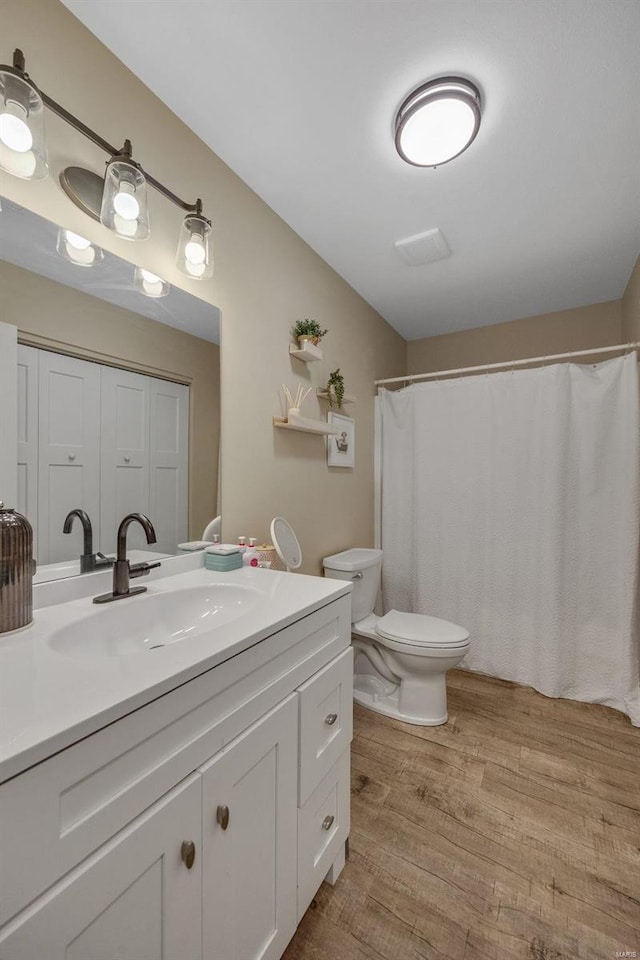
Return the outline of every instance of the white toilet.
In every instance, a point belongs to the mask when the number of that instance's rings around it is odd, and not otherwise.
[[[446,672],[459,664],[470,648],[469,632],[462,627],[438,618],[392,610],[380,618],[373,613],[379,589],[383,550],[355,548],[325,558],[323,564],[326,577],[353,581],[352,604],[352,640],[355,655],[354,670],[354,701],[378,712],[416,725],[439,725],[447,722]]]

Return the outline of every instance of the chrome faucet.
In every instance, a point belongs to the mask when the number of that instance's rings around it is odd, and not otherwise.
[[[126,558],[126,539],[129,526],[134,521],[140,523],[146,535],[147,543],[152,544],[157,542],[155,531],[149,518],[140,513],[130,513],[122,520],[119,526],[117,536],[117,558],[114,565],[113,586],[112,593],[101,595],[93,599],[93,603],[105,603],[135,595],[146,591],[147,587],[140,587],[130,588],[130,579],[148,575],[151,569],[161,566],[160,562],[150,564],[145,562],[131,565]]]
[[[80,558],[80,572],[85,573],[109,567],[114,563],[113,559],[109,558],[99,552],[93,553],[93,543],[92,526],[89,516],[84,510],[77,508],[69,512],[64,520],[63,534],[70,534],[75,518],[78,518],[83,528],[83,552]]]

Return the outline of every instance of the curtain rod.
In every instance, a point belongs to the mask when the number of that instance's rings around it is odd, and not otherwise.
[[[407,383],[413,381],[502,368],[510,368],[532,364],[584,356],[628,350],[636,350],[640,348],[640,342],[632,342],[619,345],[524,359],[459,368],[373,381],[375,386],[398,383]]]

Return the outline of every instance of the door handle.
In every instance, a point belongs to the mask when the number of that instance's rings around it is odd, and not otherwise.
[[[328,715],[327,715],[325,719],[325,723],[330,726],[332,726],[336,721],[338,717],[337,713],[332,713]]]
[[[322,824],[322,828],[326,831],[330,830],[334,822],[335,818],[333,815],[329,815],[324,818]]]
[[[217,823],[221,826],[222,830],[226,831],[228,827],[229,823],[229,810],[228,806],[224,805],[219,805],[217,808],[216,817]]]

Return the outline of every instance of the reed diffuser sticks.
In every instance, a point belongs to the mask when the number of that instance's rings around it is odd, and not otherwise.
[[[284,392],[287,403],[287,408],[288,414],[292,411],[298,413],[302,404],[311,391],[311,386],[305,391],[302,384],[298,382],[294,397],[287,386],[282,383],[282,388]]]

